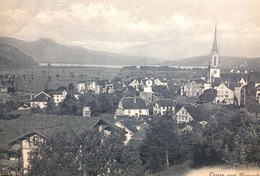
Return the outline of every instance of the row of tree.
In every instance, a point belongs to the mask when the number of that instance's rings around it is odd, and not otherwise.
[[[215,112],[205,127],[196,122],[192,123],[192,131],[188,130],[184,130],[185,124],[176,124],[172,118],[167,116],[163,117],[153,117],[148,121],[149,127],[146,131],[146,138],[143,142],[140,148],[133,148],[131,144],[126,146],[122,143],[124,138],[123,133],[118,133],[114,132],[111,136],[105,137],[96,131],[87,132],[79,137],[75,135],[68,140],[64,137],[58,136],[48,139],[44,145],[35,151],[31,161],[32,165],[31,175],[42,175],[40,173],[44,173],[43,175],[135,175],[142,175],[145,171],[158,172],[168,168],[172,165],[187,161],[193,161],[193,166],[198,166],[216,164],[231,164],[236,166],[247,165],[260,165],[260,135],[259,120],[254,116],[243,110],[233,110],[222,108]],[[62,136],[73,136],[70,134],[62,134]]]

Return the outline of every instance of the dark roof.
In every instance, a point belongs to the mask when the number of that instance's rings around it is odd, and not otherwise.
[[[197,79],[199,80],[193,80],[198,84],[202,84],[206,83],[206,81],[202,79]]]
[[[123,124],[123,125],[134,133],[138,132],[137,126],[141,126],[144,122],[143,120],[137,120],[133,119],[129,120],[131,119],[127,119],[125,120],[120,120],[119,122]]]
[[[182,96],[178,96],[174,99],[176,99],[177,103],[186,104],[197,104],[197,102],[201,101],[197,98],[193,97]]]
[[[188,106],[186,105],[184,106],[185,108],[189,113],[195,121],[207,121],[209,119],[210,113],[205,111],[198,107],[192,106]]]
[[[260,83],[260,72],[251,72],[250,74],[249,72],[248,80],[249,82]]]
[[[31,114],[31,109],[28,109],[24,110],[15,110],[8,113],[10,115],[20,115],[27,114]]]
[[[174,100],[170,99],[161,99],[156,102],[158,103],[160,107],[172,107],[176,105]]]
[[[47,102],[50,97],[49,95],[44,92],[42,92],[38,94],[33,98],[32,102]]]
[[[213,81],[212,85],[213,87],[218,86],[219,86],[222,82],[221,78],[214,78]]]
[[[241,87],[242,85],[242,83],[232,82],[228,84],[227,87],[234,91],[235,89],[235,87]]]
[[[221,77],[222,82],[238,82],[243,78],[245,80],[249,79],[248,78],[248,74],[240,73],[223,73],[222,72]]]
[[[33,114],[31,115],[22,115],[18,118],[15,120],[0,133],[0,148],[7,147],[5,146],[9,143],[8,142],[26,135],[31,133],[34,132],[38,132],[44,134],[49,134],[58,130],[66,128],[72,129],[76,134],[81,134],[86,131],[90,129],[94,126],[100,123],[108,124],[115,128],[117,128],[112,123],[100,118],[88,118],[80,116],[63,116],[57,115],[37,114]]]
[[[144,100],[142,98],[138,97],[126,97],[121,100],[123,108],[126,109],[146,109],[146,105]]]

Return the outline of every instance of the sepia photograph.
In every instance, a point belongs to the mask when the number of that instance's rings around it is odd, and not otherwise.
[[[256,0],[46,0],[0,0],[0,176],[260,176],[260,1]]]

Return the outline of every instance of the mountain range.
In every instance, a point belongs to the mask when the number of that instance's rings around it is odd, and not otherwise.
[[[234,57],[224,56],[220,56],[220,66],[223,67],[230,67],[234,68],[235,67],[237,68],[242,67],[259,68],[260,64],[260,57],[258,58],[240,57]],[[205,55],[203,56],[199,56],[188,58],[177,60],[170,61],[166,61],[160,64],[160,65],[175,66],[208,66],[211,59],[209,55]]]
[[[27,68],[38,65],[38,63],[31,57],[18,50],[18,49],[11,46],[7,44],[1,43],[0,44],[0,69],[3,70],[12,69],[23,68]]]
[[[210,56],[199,56],[177,60],[164,61],[159,59],[153,58],[149,58],[119,54],[111,53],[102,51],[92,50],[77,46],[62,45],[50,39],[44,38],[35,41],[29,42],[24,41],[12,38],[4,37],[0,37],[0,57],[1,68],[5,65],[9,67],[25,67],[32,66],[37,63],[47,63],[45,62],[54,63],[77,64],[111,65],[156,65],[179,66],[208,66],[210,60]],[[260,58],[235,57],[221,56],[220,58],[220,62],[221,67],[238,67],[248,65],[248,67],[259,68],[260,62]],[[9,54],[6,52],[10,50]],[[12,63],[10,62],[12,57]]]
[[[110,53],[108,52],[91,50],[83,48],[84,47],[63,45],[56,42],[50,39],[44,38],[31,42],[27,42],[17,39],[4,37],[0,37],[0,43],[4,43],[14,47],[18,49],[25,54],[30,56],[40,63],[46,62],[55,63],[59,63],[82,64],[86,64],[109,65],[139,65],[152,64],[156,62],[151,59],[149,59],[142,57],[130,56],[126,55]]]

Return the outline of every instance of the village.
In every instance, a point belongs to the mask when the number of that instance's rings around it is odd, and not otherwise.
[[[203,129],[214,116],[214,112],[222,108],[237,109],[244,109],[253,116],[258,117],[260,100],[260,72],[246,68],[228,68],[222,69],[220,63],[221,59],[217,45],[216,30],[212,49],[210,53],[208,68],[177,68],[165,66],[126,66],[122,68],[90,67],[57,67],[50,65],[24,70],[5,73],[1,74],[1,91],[0,95],[2,108],[0,112],[1,124],[0,129],[1,153],[0,164],[1,168],[0,175],[20,175],[27,174],[30,170],[30,153],[39,142],[58,132],[69,129],[73,130],[78,135],[96,128],[99,133],[107,135],[113,135],[113,131],[123,130],[125,138],[122,143],[126,146],[140,147],[147,137],[146,131],[150,128],[150,122],[152,118],[159,118],[169,117],[178,127],[180,132],[191,131],[198,126]]]

